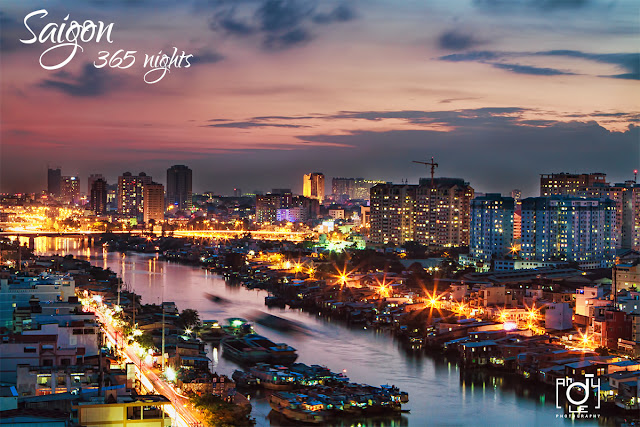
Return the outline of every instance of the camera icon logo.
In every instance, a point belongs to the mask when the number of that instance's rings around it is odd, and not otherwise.
[[[593,410],[600,409],[600,378],[596,379],[594,374],[584,374],[584,381],[577,381],[568,377],[556,379],[556,408],[561,409],[564,407],[564,402],[568,403],[568,413],[577,415],[586,414]]]

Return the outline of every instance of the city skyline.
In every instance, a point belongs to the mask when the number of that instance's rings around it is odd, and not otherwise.
[[[240,3],[192,1],[177,5],[167,2],[72,3],[27,1],[2,7],[2,165],[0,192],[33,192],[46,189],[46,166],[55,165],[83,179],[99,172],[111,183],[126,170],[161,177],[172,164],[186,164],[194,171],[193,190],[229,194],[238,187],[250,192],[289,187],[300,194],[302,174],[317,171],[328,177],[353,176],[396,182],[406,179],[415,184],[429,172],[411,161],[437,158],[437,177],[462,177],[478,191],[507,193],[519,187],[527,197],[536,195],[540,174],[563,172],[604,172],[612,183],[631,179],[640,159],[638,98],[637,6],[634,2],[488,1],[397,5],[390,2],[308,2],[265,0]],[[113,45],[89,44],[63,70],[45,71],[37,60],[47,45],[27,45],[19,42],[29,36],[22,22],[27,13],[45,7],[50,15],[33,26],[70,19],[114,22]],[[144,54],[170,50],[175,46],[195,55],[191,69],[175,69],[156,85],[144,84],[142,66],[130,70],[96,69],[91,64],[101,49],[135,49]],[[159,27],[170,16],[172,25]]]

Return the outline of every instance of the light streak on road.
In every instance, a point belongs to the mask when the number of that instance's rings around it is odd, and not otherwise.
[[[103,330],[106,334],[107,338],[115,347],[125,359],[134,364],[139,377],[142,384],[147,390],[151,390],[166,397],[173,405],[164,405],[166,412],[179,426],[186,427],[202,426],[202,422],[189,410],[189,399],[185,396],[177,394],[173,388],[165,381],[161,378],[135,354],[134,347],[123,342],[118,343],[117,338],[119,331],[116,330],[112,320],[107,317],[99,308],[95,308],[95,313],[103,325]]]

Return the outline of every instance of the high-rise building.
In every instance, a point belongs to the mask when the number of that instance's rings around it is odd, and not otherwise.
[[[291,208],[293,196],[291,192],[285,192],[269,193],[265,195],[256,195],[256,223],[272,223],[277,221],[278,210]]]
[[[80,185],[79,180],[77,176],[62,176],[61,181],[60,198],[66,203],[79,203],[80,193]]]
[[[421,179],[416,192],[416,241],[425,245],[442,247],[457,246],[469,246],[470,212],[470,203],[474,196],[474,189],[462,179],[454,178],[436,178],[432,188],[430,179]]]
[[[164,186],[161,184],[152,182],[143,185],[143,221],[147,224],[151,221],[160,222],[164,220],[164,211],[165,201]]]
[[[514,242],[519,242],[521,235],[521,203],[522,195],[521,190],[517,189],[513,189],[511,193],[511,197],[513,198],[515,203],[514,208],[513,236]]]
[[[560,195],[561,196],[573,196],[577,195],[580,189],[587,187],[592,187],[598,185],[609,185],[606,181],[606,174],[602,173],[579,174],[557,173],[552,174],[541,174],[540,183],[540,196],[543,197]]]
[[[547,197],[526,198],[522,202],[522,231],[520,255],[524,260],[577,262],[586,268],[611,267],[615,257],[615,241],[614,234],[616,217],[615,204],[611,199],[582,198],[553,196]]]
[[[342,202],[349,199],[356,200],[363,200],[370,201],[370,191],[372,187],[378,184],[384,184],[386,181],[373,180],[369,180],[362,178],[332,178],[332,192],[335,201]]]
[[[97,215],[101,215],[106,213],[107,209],[107,194],[108,192],[106,179],[98,178],[91,183],[90,192],[90,209]]]
[[[312,199],[302,196],[293,196],[290,189],[274,189],[273,192],[265,195],[256,195],[256,223],[272,223],[278,221],[292,221],[290,222],[305,221],[317,217],[319,210],[319,203],[317,199]]]
[[[152,177],[147,175],[143,172],[136,176],[132,175],[130,172],[126,172],[118,179],[118,212],[127,217],[131,218],[135,218],[139,221],[144,221],[143,200],[143,186],[152,183]]]
[[[342,202],[352,198],[353,190],[355,179],[353,178],[337,178],[333,177],[332,180],[332,194],[336,202]]]
[[[457,246],[467,246],[469,242],[470,212],[470,201],[473,197],[474,191],[465,180],[453,178],[437,178],[431,187],[431,180],[421,180],[420,185],[396,184],[387,183],[374,186],[370,191],[370,238],[372,242],[402,244],[409,241],[416,241],[425,245],[442,247]]]
[[[360,178],[356,178],[354,181],[354,185],[353,192],[350,199],[370,201],[370,191],[373,186],[380,184],[384,184],[386,181],[376,180],[371,180]]]
[[[61,194],[61,184],[62,178],[61,173],[61,169],[59,168],[54,169],[48,168],[48,180],[47,193],[55,197],[59,197]]]
[[[317,218],[320,212],[320,203],[318,199],[314,199],[302,196],[294,196],[292,199],[292,208],[300,207],[302,209],[303,221],[315,219]]]
[[[173,206],[173,209],[189,211],[192,209],[192,170],[184,165],[175,165],[167,169],[167,206]]]
[[[415,225],[416,191],[419,186],[413,185],[384,183],[375,186],[370,189],[370,240],[375,243],[403,245],[407,242],[415,240]]]
[[[89,174],[88,180],[87,193],[90,195],[93,184],[97,179],[101,179],[105,181],[106,183],[106,178],[101,174],[91,174],[90,176]]]
[[[593,197],[602,199],[606,198],[614,201],[616,208],[616,226],[615,228],[616,248],[640,250],[640,185],[630,180],[623,183],[618,183],[611,185],[596,185],[589,187],[582,188],[578,191],[578,195],[585,197]]]
[[[325,192],[325,188],[324,175],[321,173],[312,173],[308,174],[305,174],[303,180],[303,195],[308,198],[317,199],[321,204],[324,199]]]
[[[503,197],[499,194],[487,194],[482,197],[476,197],[471,201],[470,238],[470,256],[479,259],[486,261],[497,258],[502,258],[509,254],[513,243],[514,201],[513,197]]]

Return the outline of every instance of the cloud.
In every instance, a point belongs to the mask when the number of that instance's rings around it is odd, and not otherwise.
[[[493,67],[513,72],[519,74],[523,74],[544,76],[565,75],[575,75],[575,73],[564,71],[558,69],[550,68],[529,66],[525,65],[502,63],[490,63]]]
[[[214,14],[209,23],[209,28],[215,32],[234,37],[247,38],[251,37],[258,40],[260,47],[266,51],[279,51],[306,44],[315,38],[319,28],[330,24],[347,22],[356,18],[356,14],[352,7],[344,3],[329,9],[317,0],[310,1],[300,0],[264,0],[257,2],[233,2],[221,1],[213,3]]]
[[[29,33],[26,30],[22,23],[8,15],[4,12],[0,11],[0,52],[7,53],[13,52],[21,48],[27,48],[31,46],[20,42],[20,38],[28,38]],[[33,27],[35,32],[43,24],[35,22],[37,23]]]
[[[524,120],[517,116],[494,114],[489,111],[461,110],[453,112],[425,112],[426,116],[438,117],[456,126],[445,132],[428,129],[390,130],[380,131],[363,129],[337,134],[301,135],[300,140],[342,144],[354,147],[341,149],[339,156],[332,152],[309,156],[315,164],[326,164],[323,171],[327,175],[345,170],[371,178],[400,181],[404,177],[415,183],[418,177],[426,175],[423,169],[411,169],[411,160],[434,156],[440,165],[438,176],[457,176],[470,181],[472,186],[480,191],[507,192],[514,188],[519,188],[534,196],[540,173],[599,170],[616,175],[612,180],[621,179],[621,170],[634,170],[640,155],[640,128],[631,125],[625,132],[609,131],[594,121]],[[469,116],[474,114],[483,117],[469,126]],[[357,162],[364,152],[367,156],[367,162]],[[504,110],[518,112],[518,108]],[[618,153],[629,153],[621,157]]]
[[[472,51],[470,52],[452,54],[448,55],[439,57],[438,59],[453,62],[462,62],[473,61],[482,62],[486,61],[500,59],[508,54],[504,52],[488,51]]]
[[[477,62],[487,64],[497,68],[521,74],[526,74],[546,76],[561,75],[577,75],[577,73],[552,68],[540,67],[511,63],[499,62],[507,59],[512,61],[517,58],[548,57],[562,57],[580,59],[613,65],[626,72],[620,74],[604,75],[600,77],[640,80],[640,53],[616,53],[598,54],[572,50],[551,50],[549,51],[525,52],[481,51],[474,51],[452,54],[439,57],[440,60],[452,62]]]
[[[473,0],[474,6],[483,11],[495,13],[532,12],[552,12],[568,10],[574,10],[583,8],[592,4],[590,0]]]
[[[190,60],[190,64],[211,64],[216,63],[221,61],[225,58],[222,54],[209,50],[205,50],[194,54],[194,55]]]
[[[446,31],[441,34],[438,39],[438,48],[446,50],[464,50],[483,44],[483,41],[475,39],[472,35],[463,33],[456,30],[449,30],[451,31]]]
[[[245,121],[243,122],[235,122],[215,124],[205,125],[206,127],[223,128],[236,128],[240,129],[257,128],[273,127],[280,128],[307,128],[311,126],[301,125],[286,124],[274,123],[269,123],[258,121]]]
[[[306,29],[298,28],[282,34],[269,34],[265,37],[262,45],[267,50],[281,50],[298,45],[304,44],[312,39],[311,35]]]
[[[596,62],[610,64],[618,67],[622,70],[626,71],[625,73],[605,76],[604,77],[622,78],[629,79],[640,80],[640,53],[619,53],[597,54],[571,50],[553,50],[547,51],[536,52],[535,55],[542,56],[557,56],[575,58],[588,60]]]
[[[53,79],[44,79],[38,85],[43,88],[55,90],[64,94],[76,97],[96,97],[106,95],[118,89],[122,88],[123,82],[121,78],[103,69],[95,68],[92,63],[87,63],[83,67],[79,75],[74,75],[66,71],[56,72]]]
[[[353,10],[351,6],[345,3],[337,6],[331,12],[327,13],[318,13],[313,17],[313,21],[320,24],[328,24],[336,22],[346,22],[355,19],[356,17],[355,11]]]
[[[234,17],[231,11],[216,13],[209,23],[209,28],[214,31],[220,31],[230,35],[239,36],[247,36],[255,33],[256,31],[250,24],[242,21]]]
[[[491,122],[493,118],[500,117],[506,121],[513,122],[518,120],[522,114],[530,110],[518,107],[486,107],[484,108],[455,110],[449,111],[427,111],[413,110],[391,111],[367,111],[361,112],[343,111],[336,114],[324,116],[323,118],[329,120],[337,120],[341,119],[354,120],[379,121],[390,119],[403,120],[410,124],[421,125],[440,125],[449,127],[472,126]]]

